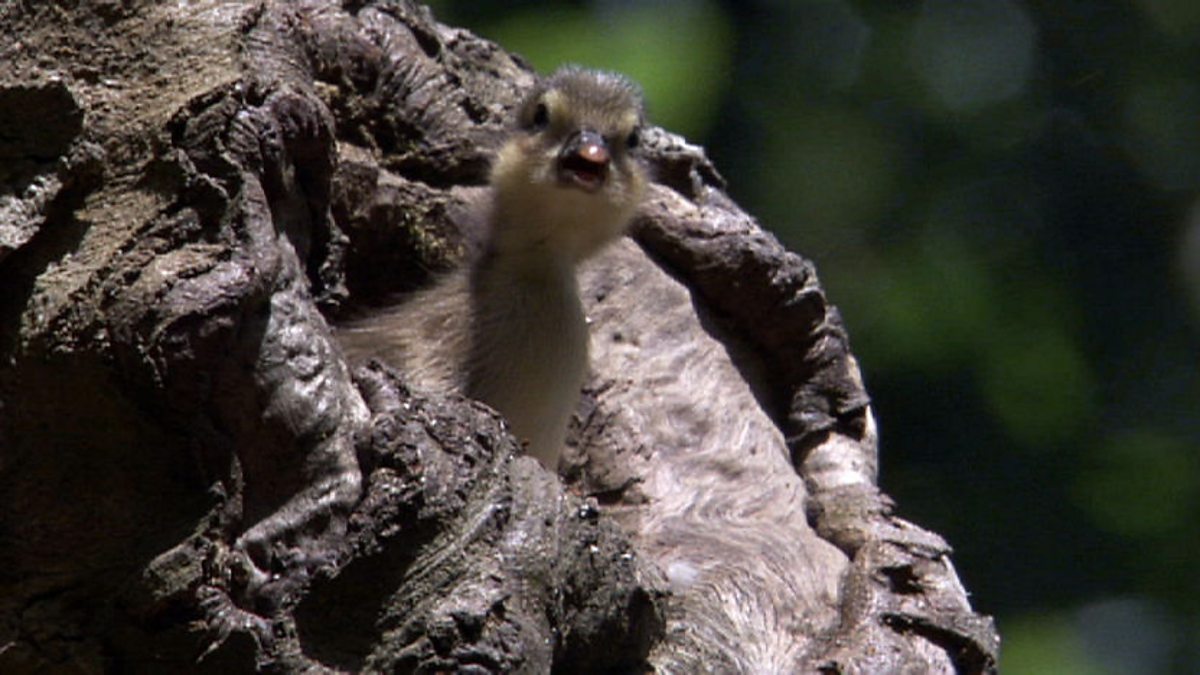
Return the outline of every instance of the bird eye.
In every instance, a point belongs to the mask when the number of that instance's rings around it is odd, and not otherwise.
[[[543,103],[538,103],[532,119],[532,126],[538,129],[545,128],[549,123],[549,112],[547,106]]]
[[[641,140],[639,130],[635,128],[629,134],[626,139],[626,144],[629,149],[636,149],[639,145]]]

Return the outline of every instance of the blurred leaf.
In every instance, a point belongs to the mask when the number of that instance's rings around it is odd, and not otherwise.
[[[845,288],[847,299],[871,322],[854,332],[856,348],[868,369],[918,370],[940,372],[968,367],[994,323],[994,286],[978,256],[952,236],[929,233],[920,241],[888,250],[885,266],[841,265],[831,270],[830,288]],[[834,298],[844,304],[840,293]]]
[[[945,108],[955,111],[971,110],[1017,96],[1025,90],[1034,62],[1035,26],[1021,6],[1009,0],[978,0],[966,3],[955,0],[929,0],[922,4],[922,14],[914,26],[912,36],[912,61],[924,83]]]
[[[800,244],[802,250],[818,252],[852,240],[883,213],[893,197],[895,163],[891,143],[876,125],[860,111],[837,106],[804,105],[798,101],[782,109],[772,108],[761,111],[770,139],[757,158],[753,189],[757,200],[776,205],[769,219],[771,225]],[[796,97],[796,92],[777,94],[782,98]]]
[[[1119,535],[1141,538],[1188,534],[1195,531],[1195,522],[1200,510],[1200,450],[1155,429],[1126,433],[1109,439],[1094,452],[1088,465],[1083,467],[1074,487],[1073,497],[1098,525]]]
[[[1179,271],[1183,287],[1190,297],[1194,325],[1200,329],[1200,201],[1192,205],[1191,213],[1187,220],[1179,247]]]
[[[1164,189],[1193,189],[1200,183],[1200,87],[1195,82],[1156,73],[1144,73],[1127,89],[1125,102],[1126,142],[1137,165],[1146,176]]]
[[[1071,621],[1063,615],[1049,614],[1045,615],[1026,615],[1004,622],[1000,627],[1004,640],[1001,656],[1001,670],[1006,675],[1116,675],[1116,673],[1089,659],[1078,636],[1072,627]]]
[[[696,139],[709,131],[719,107],[718,99],[729,83],[732,31],[725,16],[714,3],[703,0],[676,0],[669,2],[612,6],[595,10],[584,7],[550,7],[514,13],[496,24],[479,28],[483,34],[524,56],[543,74],[567,62],[622,72],[637,80],[646,92],[650,117],[655,124]]]
[[[1173,616],[1158,602],[1148,597],[1132,595],[1104,597],[1094,600],[1083,606],[1075,613],[1075,626],[1088,654],[1121,675],[1158,675],[1172,672],[1171,665],[1178,650],[1180,630],[1186,625],[1179,617]]]
[[[981,384],[986,403],[1011,436],[1029,447],[1049,448],[1057,443],[1069,440],[1083,429],[1092,416],[1094,386],[1091,371],[1078,346],[1058,323],[1025,324],[1013,321],[1002,339],[992,341],[992,347],[982,354]]]
[[[1141,6],[1143,10],[1155,23],[1158,29],[1171,36],[1186,39],[1195,39],[1195,33],[1200,27],[1200,4],[1193,0],[1137,0],[1136,4]]]

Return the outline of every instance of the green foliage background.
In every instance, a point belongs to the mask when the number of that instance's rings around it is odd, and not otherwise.
[[[551,3],[444,0],[432,4],[440,19],[472,29],[522,54],[544,73],[566,61],[623,71],[643,83],[653,120],[706,146],[738,201],[793,248],[816,261],[829,294],[843,312],[882,425],[883,485],[912,519],[947,536],[977,609],[997,616],[1003,637],[1005,673],[1200,673],[1200,436],[1200,55],[1200,3],[1195,0],[751,0],[603,0]]]

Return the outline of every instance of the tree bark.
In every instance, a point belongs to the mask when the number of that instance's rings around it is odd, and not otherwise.
[[[0,10],[0,547],[0,671],[148,672],[345,671],[770,673],[993,672],[999,643],[991,620],[972,611],[940,537],[899,519],[878,489],[875,426],[845,332],[808,262],[785,249],[725,196],[721,178],[700,149],[658,128],[644,142],[658,181],[629,238],[587,265],[581,282],[592,327],[592,369],[560,478],[524,456],[496,413],[473,401],[410,390],[402,374],[380,363],[350,373],[328,323],[420,285],[474,246],[489,160],[504,133],[508,112],[535,78],[523,62],[492,43],[439,23],[411,2],[112,2],[9,3]]]

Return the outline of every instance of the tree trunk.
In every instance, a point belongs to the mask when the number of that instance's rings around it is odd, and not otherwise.
[[[412,288],[457,262],[478,238],[472,215],[486,195],[487,168],[513,106],[534,76],[519,59],[407,2],[9,2],[0,9],[0,602],[0,672],[342,671],[772,673],[992,672],[999,642],[990,620],[972,612],[940,538],[895,517],[890,501],[876,489],[875,425],[844,330],[808,262],[785,250],[724,195],[720,177],[698,148],[660,129],[644,142],[658,181],[629,238],[586,265],[581,282],[592,331],[592,370],[560,478],[524,456],[496,413],[470,400],[409,390],[403,374],[378,363],[350,373],[328,322]]]

